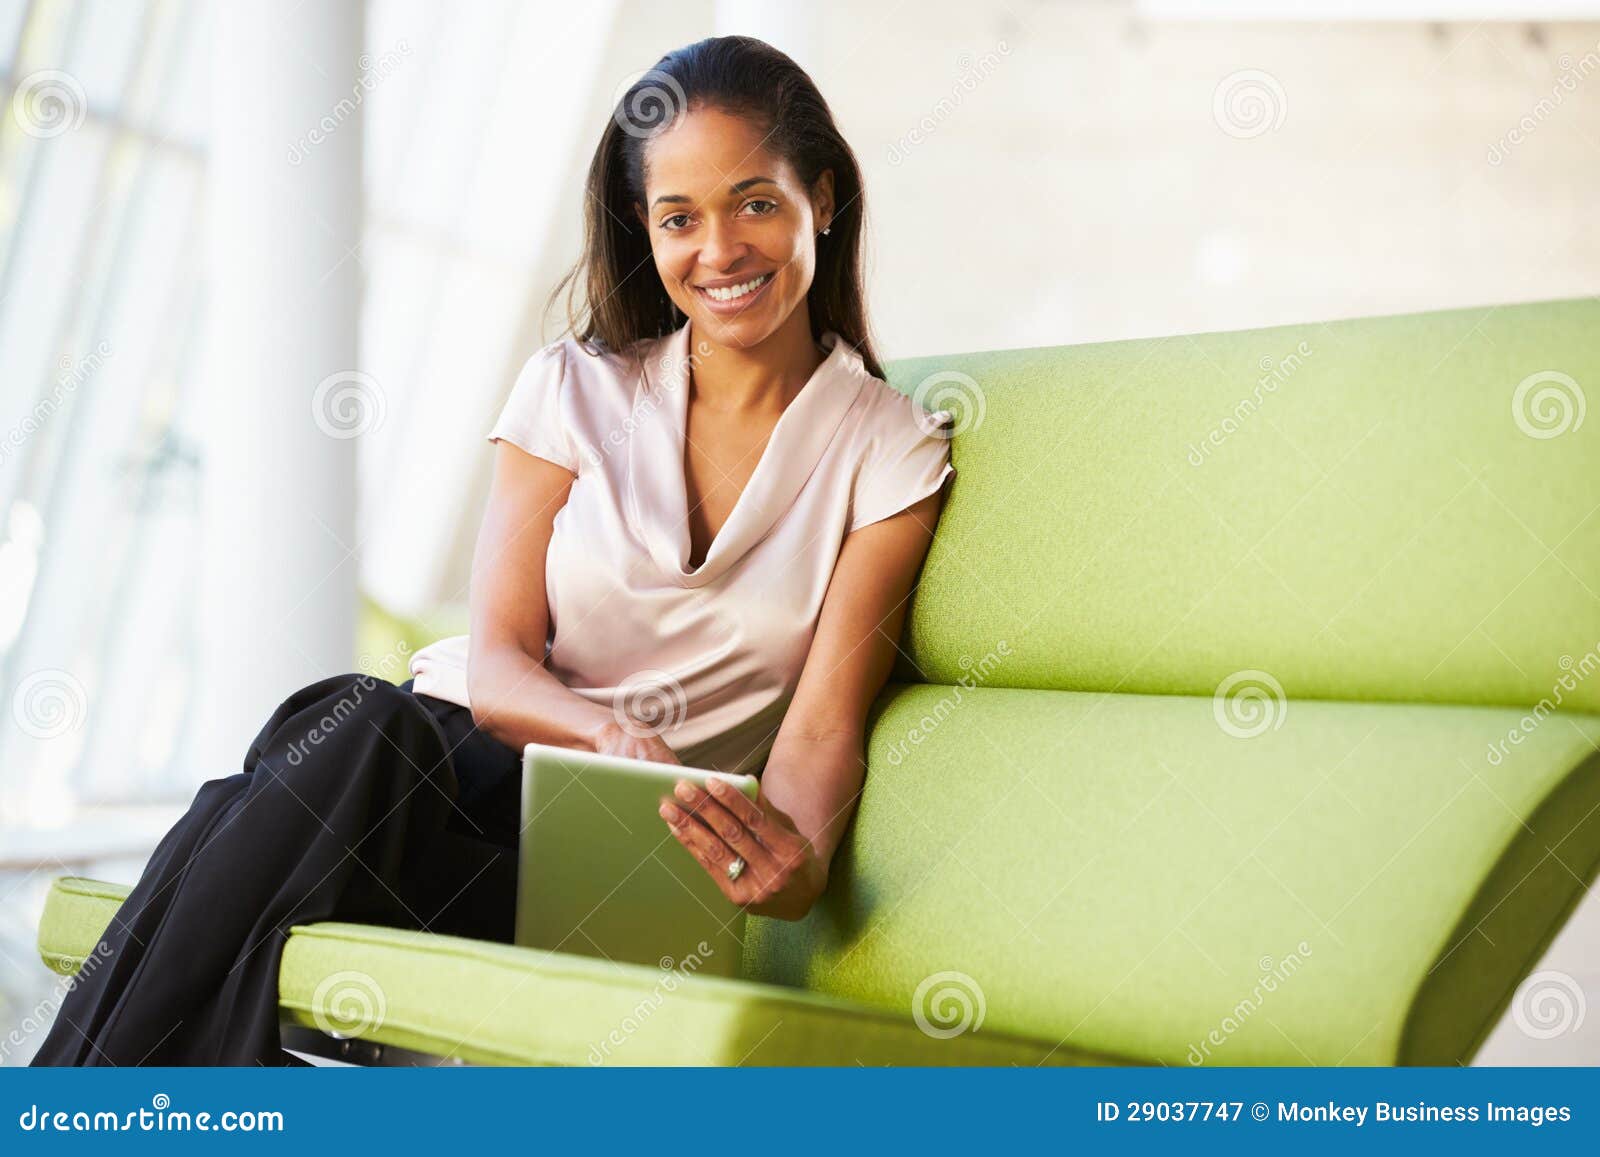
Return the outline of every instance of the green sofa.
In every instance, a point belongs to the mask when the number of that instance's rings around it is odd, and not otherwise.
[[[868,783],[826,897],[802,923],[751,919],[742,982],[416,933],[339,923],[294,928],[280,969],[287,1042],[357,1060],[554,1064],[1445,1064],[1469,1061],[1600,865],[1600,427],[1583,409],[1600,382],[1600,300],[1570,300],[1112,343],[899,360],[890,370],[896,388],[957,413],[954,486],[909,616],[896,673],[873,712]],[[46,963],[71,973],[115,915],[126,888],[63,877],[51,893],[39,937]],[[352,982],[362,1014],[347,1024]]]

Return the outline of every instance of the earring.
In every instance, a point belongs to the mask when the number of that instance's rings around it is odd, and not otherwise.
[[[830,234],[831,226],[829,227],[825,227],[822,231],[822,235],[826,235]]]

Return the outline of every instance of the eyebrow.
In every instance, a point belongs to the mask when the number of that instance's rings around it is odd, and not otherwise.
[[[777,182],[768,176],[754,176],[741,181],[730,187],[729,194],[736,195],[755,185],[763,183],[776,186]],[[691,203],[693,199],[685,195],[671,194],[664,194],[654,199],[651,208],[664,202],[671,203]]]

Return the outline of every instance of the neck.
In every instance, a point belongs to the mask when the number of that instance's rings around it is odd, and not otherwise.
[[[781,412],[811,377],[826,356],[812,339],[808,312],[802,302],[779,328],[757,345],[746,347],[725,345],[699,335],[691,325],[690,339],[693,349],[707,351],[693,360],[690,384],[691,398],[714,411],[752,416]]]

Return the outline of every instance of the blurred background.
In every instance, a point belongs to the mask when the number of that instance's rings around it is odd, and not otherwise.
[[[884,356],[1066,344],[1592,294],[1600,287],[1600,0],[997,0],[746,2],[315,0],[0,0],[0,833],[0,1029],[0,1063],[24,1064],[59,995],[32,946],[47,881],[64,871],[129,882],[202,781],[239,771],[247,745],[278,702],[303,684],[354,669],[403,682],[412,650],[464,628],[469,556],[488,483],[488,429],[525,357],[564,332],[544,300],[578,253],[584,172],[617,93],[668,49],[732,31],[766,38],[811,70],[866,170],[870,300]]]

